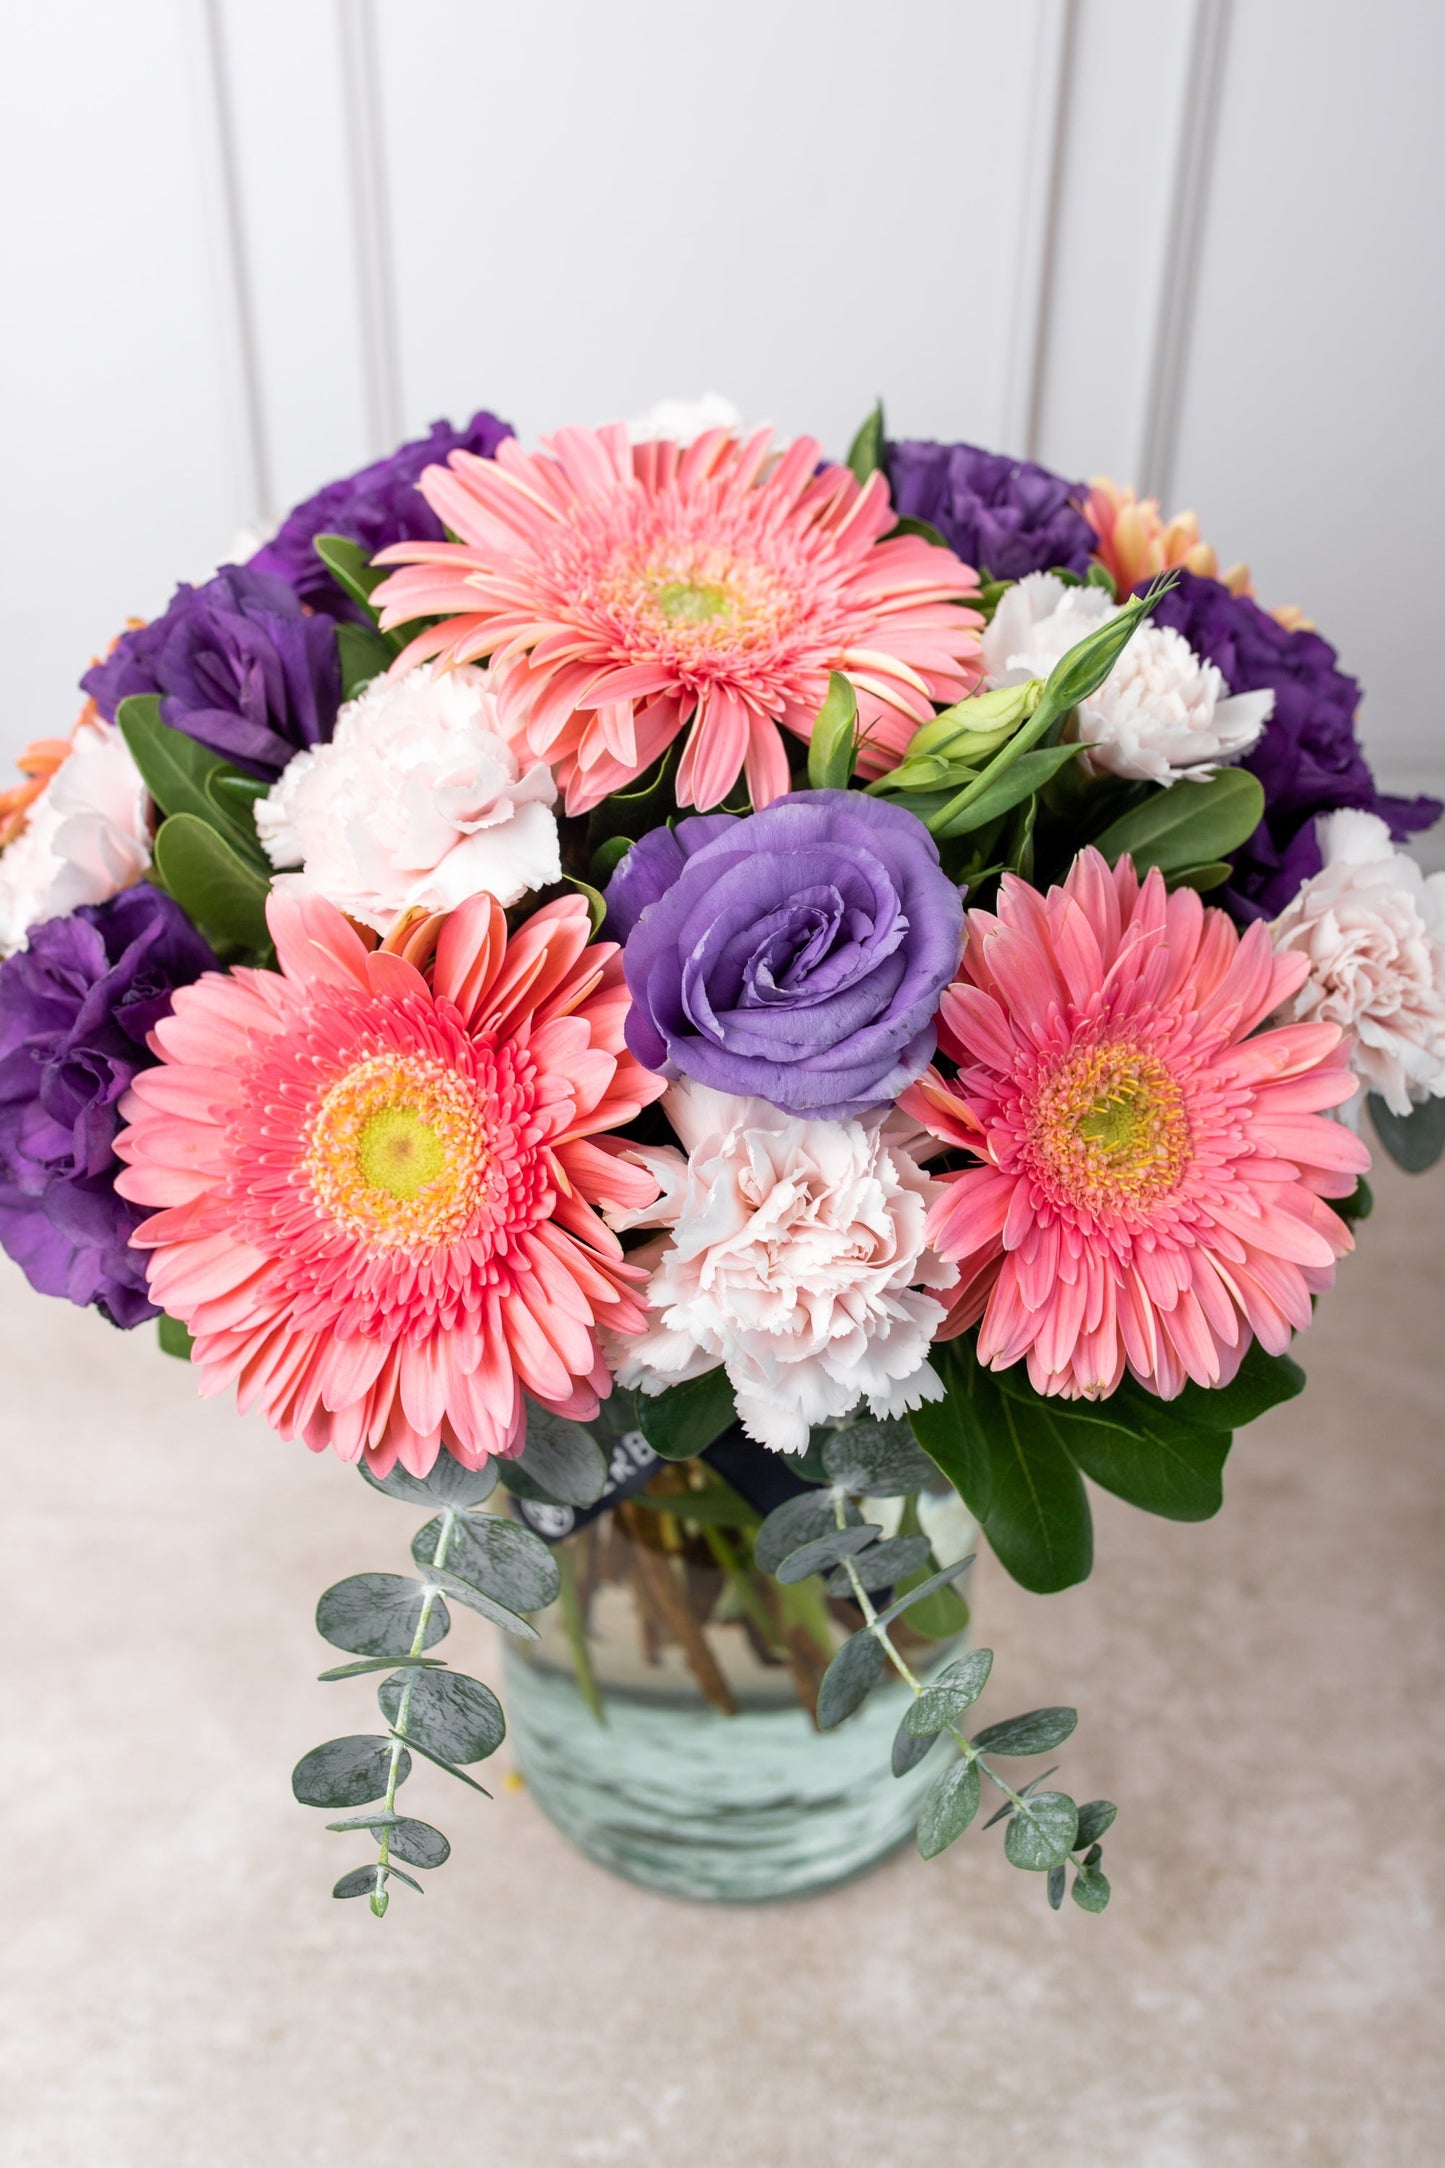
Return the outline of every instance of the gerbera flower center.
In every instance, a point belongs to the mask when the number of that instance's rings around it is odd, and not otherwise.
[[[653,536],[643,548],[634,544],[619,551],[600,576],[594,599],[614,620],[631,650],[665,656],[678,666],[711,659],[715,668],[742,646],[755,647],[792,628],[799,609],[794,587],[771,566],[715,544],[696,544]]]
[[[360,1062],[329,1088],[307,1124],[305,1167],[316,1201],[338,1225],[378,1247],[432,1247],[447,1244],[463,1232],[480,1207],[489,1153],[482,1111],[464,1076],[427,1056],[380,1053]]]
[[[1036,1168],[1076,1202],[1096,1210],[1150,1202],[1176,1186],[1190,1161],[1191,1137],[1183,1091],[1177,1079],[1157,1056],[1128,1044],[1108,1043],[1077,1049],[1040,1084],[1030,1111],[1028,1146]]]

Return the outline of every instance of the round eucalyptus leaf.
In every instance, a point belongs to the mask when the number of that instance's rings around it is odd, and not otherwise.
[[[504,1483],[516,1495],[539,1502],[585,1507],[599,1500],[607,1484],[607,1462],[600,1448],[588,1429],[529,1402],[527,1406],[526,1447],[517,1459],[503,1461],[498,1469]]]
[[[442,1833],[423,1821],[409,1817],[397,1817],[390,1825],[390,1856],[422,1869],[429,1870],[443,1865],[450,1855],[450,1843]],[[379,1842],[384,1830],[379,1826],[373,1832]]]
[[[911,1709],[900,1724],[894,1738],[891,1755],[892,1774],[896,1777],[902,1777],[923,1760],[937,1744],[938,1734],[934,1732],[923,1738],[915,1734],[908,1728],[907,1717]]]
[[[511,1520],[489,1514],[454,1518],[445,1555],[446,1568],[516,1613],[540,1609],[555,1601],[560,1589],[560,1570],[551,1549],[532,1531]],[[444,1522],[438,1516],[424,1525],[412,1540],[412,1555],[419,1567],[431,1568]]]
[[[537,1629],[527,1620],[467,1580],[447,1569],[428,1567],[428,1579],[454,1601],[462,1603],[493,1623],[522,1639],[534,1640],[539,1638]]]
[[[981,1694],[989,1676],[993,1658],[991,1649],[972,1650],[958,1662],[949,1666],[916,1700],[904,1719],[908,1729],[920,1736],[934,1734],[953,1725]]]
[[[877,1680],[886,1660],[880,1641],[866,1628],[853,1635],[835,1654],[821,1682],[817,1706],[817,1722],[819,1730],[829,1730],[842,1722],[860,1706]]]
[[[1107,1907],[1111,1894],[1111,1887],[1106,1876],[1096,1868],[1079,1871],[1075,1878],[1071,1891],[1074,1902],[1087,1912],[1095,1914],[1100,1913]]]
[[[317,1605],[316,1628],[332,1644],[359,1656],[397,1659],[411,1654],[425,1600],[425,1585],[416,1579],[388,1573],[363,1573],[349,1577],[324,1592]],[[433,1601],[422,1646],[428,1649],[446,1635],[450,1622],[444,1602]]]
[[[390,1781],[392,1742],[382,1735],[351,1735],[326,1742],[301,1758],[292,1774],[293,1795],[302,1804],[338,1809],[362,1806],[385,1795]],[[397,1765],[396,1783],[404,1782],[410,1770],[410,1758],[403,1749]]]
[[[1047,1889],[1048,1901],[1052,1910],[1058,1911],[1061,1907],[1066,1887],[1066,1868],[1063,1863],[1059,1863],[1048,1870]]]
[[[988,1727],[974,1737],[973,1744],[979,1751],[1010,1756],[1025,1756],[1050,1751],[1069,1737],[1077,1726],[1077,1712],[1071,1708],[1048,1706]]]
[[[925,1799],[917,1827],[917,1848],[924,1858],[933,1858],[964,1832],[976,1815],[980,1800],[980,1778],[977,1762],[969,1759],[955,1762],[936,1780]]]
[[[1032,1871],[1046,1871],[1067,1859],[1076,1841],[1078,1816],[1075,1802],[1067,1795],[1057,1792],[1038,1792],[1028,1799],[1024,1807],[1016,1811],[1007,1823],[1005,1834],[1005,1853],[1010,1863],[1019,1868]]]
[[[458,1766],[478,1761],[493,1753],[505,1737],[505,1722],[499,1701],[487,1686],[458,1673],[397,1674],[383,1681],[378,1690],[379,1704],[388,1723],[396,1728],[408,1677],[412,1683],[406,1716],[405,1735],[428,1753]]]
[[[377,1888],[379,1871],[376,1863],[348,1871],[337,1880],[332,1892],[334,1898],[345,1899],[372,1895]]]
[[[822,1460],[828,1480],[854,1493],[882,1496],[905,1496],[926,1489],[937,1480],[937,1467],[920,1449],[906,1420],[858,1421],[837,1432],[823,1447]]]
[[[1076,1843],[1078,1847],[1092,1846],[1106,1833],[1116,1819],[1117,1809],[1113,1803],[1101,1800],[1084,1803],[1079,1809]]]
[[[754,1535],[754,1561],[760,1571],[775,1574],[785,1557],[837,1527],[837,1519],[833,1499],[824,1492],[808,1491],[794,1496],[768,1514]],[[845,1525],[862,1526],[862,1516],[849,1500],[844,1509]]]
[[[815,1573],[829,1569],[841,1560],[861,1552],[878,1540],[879,1531],[875,1524],[865,1523],[858,1526],[831,1529],[787,1555],[774,1570],[777,1580],[786,1585],[798,1584]]]
[[[498,1477],[497,1461],[490,1459],[479,1469],[467,1469],[443,1447],[426,1477],[416,1477],[397,1463],[385,1477],[378,1477],[362,1462],[362,1474],[370,1485],[389,1496],[419,1506],[439,1506],[463,1509],[485,1502],[495,1487]]]
[[[900,1536],[878,1542],[867,1548],[863,1556],[856,1558],[854,1568],[865,1590],[872,1593],[894,1586],[925,1563],[931,1552],[929,1538],[921,1536]],[[853,1585],[846,1566],[841,1565],[830,1576],[826,1585],[829,1596],[846,1599],[853,1594]]]

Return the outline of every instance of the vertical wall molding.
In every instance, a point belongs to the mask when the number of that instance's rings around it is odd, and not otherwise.
[[[254,295],[240,195],[234,115],[220,0],[189,0],[185,10],[188,62],[193,85],[193,107],[198,176],[206,224],[212,237],[213,301],[218,320],[220,358],[237,449],[238,520],[262,528],[274,514],[272,470],[257,344]]]
[[[1067,99],[1077,0],[1035,0],[1034,47],[1028,76],[1030,104],[1042,123],[1029,141],[1046,146],[1041,155],[1028,154],[1021,196],[1014,298],[998,444],[1012,454],[1033,459],[1038,456],[1060,191],[1066,154]]]
[[[403,433],[389,201],[384,145],[380,75],[374,0],[336,0],[343,108],[361,325],[361,349],[366,428],[372,454],[377,457],[393,448]]]
[[[1180,103],[1173,185],[1160,269],[1158,299],[1149,360],[1137,470],[1140,491],[1165,501],[1171,498],[1177,443],[1222,94],[1231,0],[1195,0]]]

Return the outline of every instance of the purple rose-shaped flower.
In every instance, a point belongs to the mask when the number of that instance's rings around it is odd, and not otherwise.
[[[621,863],[608,890],[609,920],[627,930],[623,965],[633,1004],[626,1026],[627,1044],[644,1065],[740,1096],[753,1095],[797,1116],[841,1118],[891,1101],[926,1065],[935,1047],[934,1012],[960,961],[963,914],[961,893],[942,871],[936,845],[916,815],[862,794],[812,790],[785,796],[751,817],[711,816],[645,837]]]
[[[121,1168],[112,1147],[121,1124],[116,1108],[137,1070],[153,1063],[145,1037],[169,1010],[173,991],[217,965],[213,954],[173,899],[144,882],[103,903],[33,927],[28,947],[0,963],[0,1243],[38,1291],[97,1307],[116,1325],[131,1327],[157,1314],[146,1293],[145,1257],[128,1247],[130,1234],[146,1213],[117,1195],[113,1183]]]
[[[1335,650],[1314,631],[1288,631],[1249,597],[1234,595],[1219,581],[1185,571],[1154,609],[1154,622],[1177,630],[1197,654],[1218,667],[1233,695],[1271,688],[1275,704],[1259,741],[1241,763],[1257,776],[1265,792],[1265,814],[1259,828],[1234,858],[1234,875],[1221,899],[1240,921],[1276,916],[1322,864],[1313,819],[1318,814],[1351,806],[1386,818],[1396,841],[1432,823],[1441,814],[1441,803],[1429,798],[1401,799],[1380,794],[1356,734],[1355,718],[1360,696],[1358,681],[1339,670]]]
[[[226,566],[202,587],[180,586],[163,616],[122,636],[109,656],[86,673],[81,682],[107,720],[113,720],[120,702],[131,695],[160,694],[162,720],[255,775],[271,781],[298,751],[331,739],[342,695],[335,626],[329,618],[308,614],[285,581],[248,567]]]
[[[1085,575],[1096,538],[1079,508],[1087,489],[1033,462],[992,453],[972,445],[903,440],[886,446],[886,465],[896,512],[934,525],[963,560],[996,580],[1017,580],[1034,571],[1065,569]]]
[[[481,410],[461,430],[439,419],[424,436],[401,445],[395,452],[352,475],[331,483],[292,510],[276,533],[249,561],[253,569],[282,577],[308,605],[334,618],[364,621],[364,614],[335,582],[314,550],[315,536],[336,533],[354,542],[371,557],[381,548],[401,540],[444,540],[443,526],[415,486],[425,466],[444,465],[451,450],[464,449],[486,459],[494,456],[498,444],[513,433],[510,425]]]

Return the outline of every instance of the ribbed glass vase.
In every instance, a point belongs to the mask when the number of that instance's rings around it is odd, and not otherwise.
[[[752,1567],[749,1525],[694,1519],[686,1501],[706,1489],[717,1511],[717,1480],[696,1462],[670,1463],[640,1493],[556,1545],[564,1588],[536,1643],[508,1643],[506,1708],[518,1769],[541,1808],[578,1849],[623,1877],[673,1896],[750,1903],[816,1892],[854,1877],[909,1837],[937,1768],[934,1757],[897,1779],[891,1772],[891,1744],[911,1696],[891,1677],[880,1683],[857,1714],[827,1733],[815,1728],[817,1690],[832,1654],[862,1622],[854,1604],[831,1595],[818,1577],[790,1589]],[[929,1622],[949,1637],[929,1640],[901,1620],[892,1631],[914,1670],[926,1676],[957,1655],[968,1612],[960,1594],[934,1609]]]

